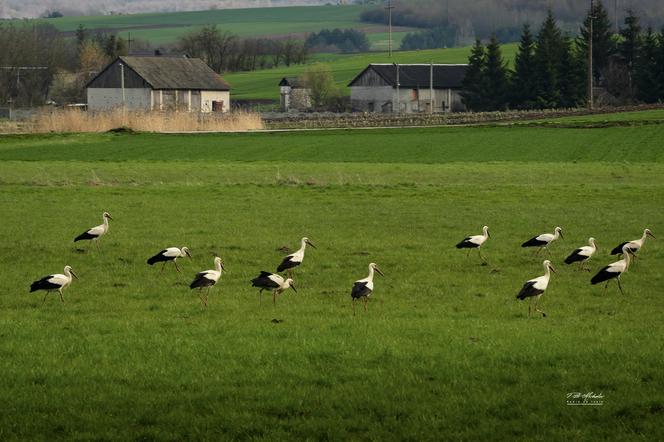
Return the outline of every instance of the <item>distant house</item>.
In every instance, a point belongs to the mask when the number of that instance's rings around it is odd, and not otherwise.
[[[280,92],[280,108],[282,112],[287,112],[292,110],[303,111],[311,108],[310,90],[304,87],[301,83],[300,79],[296,77],[285,77],[279,82]]]
[[[106,110],[123,106],[133,110],[175,110],[197,112],[227,112],[230,108],[230,86],[202,60],[194,58],[153,56],[122,56],[117,58],[86,84],[88,110]]]
[[[467,65],[435,64],[371,64],[350,82],[349,86],[351,91],[351,106],[354,111],[390,113],[396,112],[399,108],[401,113],[429,112],[432,104],[434,112],[452,112],[465,110],[460,94]]]

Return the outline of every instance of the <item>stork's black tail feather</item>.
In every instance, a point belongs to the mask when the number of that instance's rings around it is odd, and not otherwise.
[[[580,250],[581,249],[578,249],[574,251],[563,261],[567,264],[571,264],[575,262],[583,261],[585,257],[579,254]]]
[[[596,274],[591,280],[591,284],[594,285],[611,279],[617,276],[618,275],[617,273],[607,272],[608,267],[605,267]]]
[[[50,290],[57,289],[59,286],[52,283],[47,280],[51,278],[51,276],[48,276],[32,283],[30,287],[30,292],[34,292],[40,290]]]
[[[617,246],[611,251],[611,255],[618,255],[622,253],[622,250],[623,246],[627,244],[629,242],[623,242]]]
[[[531,247],[538,246],[542,245],[542,242],[537,240],[537,237],[534,237],[527,241],[522,244],[521,247]]]
[[[98,236],[92,235],[90,234],[86,231],[75,238],[74,241],[75,242],[82,240],[90,240],[95,238]]]
[[[152,265],[158,262],[167,261],[167,260],[164,256],[162,251],[147,260],[147,264]]]

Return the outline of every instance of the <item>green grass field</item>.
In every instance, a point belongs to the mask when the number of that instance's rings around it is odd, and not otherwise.
[[[1,266],[0,303],[0,440],[186,440],[294,440],[659,440],[663,439],[664,385],[662,378],[663,247],[660,239],[647,242],[636,265],[622,278],[627,296],[589,284],[590,275],[560,263],[567,253],[594,235],[601,250],[590,264],[594,271],[613,260],[607,253],[620,240],[636,238],[648,226],[659,239],[664,234],[663,125],[585,129],[526,127],[489,127],[204,135],[101,134],[0,137]],[[514,299],[523,282],[542,273],[541,260],[519,246],[521,241],[561,225],[566,238],[550,248],[557,271],[541,303],[548,317],[527,319],[527,305]],[[298,293],[286,292],[274,308],[266,295],[262,303],[248,281],[261,270],[273,270],[282,257],[281,246],[295,247],[305,234],[316,244],[294,275]],[[27,293],[30,282],[46,274],[61,271],[68,263],[80,276],[65,293],[66,302]],[[222,256],[228,271],[213,292],[206,310],[187,286],[196,272],[211,267],[214,254]],[[349,288],[373,260],[383,268],[367,311],[352,315]],[[163,247],[189,245],[194,259],[182,261],[183,275],[146,266],[145,260]],[[105,209],[115,217],[99,254],[71,241],[76,235],[99,222]],[[489,266],[453,247],[467,234],[477,234],[486,223],[492,236],[485,248]],[[566,406],[568,392],[592,392],[603,394],[603,407]]]
[[[344,94],[349,94],[348,83],[370,63],[448,63],[452,64],[461,63],[467,63],[471,47],[411,51],[395,51],[390,59],[387,52],[356,54],[315,54],[311,61],[323,63],[329,66],[338,86]],[[307,65],[293,65],[289,67],[283,67],[255,71],[224,74],[223,78],[230,83],[232,88],[232,95],[234,99],[264,99],[279,100],[279,90],[278,83],[283,77],[290,76],[298,77],[307,69]],[[508,44],[502,46],[504,56],[510,63],[513,59],[517,49],[517,44]]]
[[[360,21],[360,13],[367,7],[352,5],[340,7],[336,6],[257,8],[243,9],[222,9],[218,10],[169,13],[160,13],[75,17],[66,17],[43,20],[63,31],[74,31],[81,25],[89,29],[117,30],[120,35],[126,38],[129,31],[132,37],[149,41],[154,44],[167,44],[175,42],[178,37],[208,24],[215,24],[220,28],[244,37],[273,36],[284,36],[318,31],[322,29],[345,28],[361,29],[372,34],[385,32],[386,27]],[[397,35],[396,38],[399,42],[403,35]],[[378,37],[377,49],[382,43]]]

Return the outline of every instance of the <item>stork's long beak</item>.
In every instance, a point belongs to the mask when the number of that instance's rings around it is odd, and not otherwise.
[[[374,268],[376,271],[377,272],[382,276],[385,276],[381,270],[377,267],[374,267]]]
[[[656,237],[650,232],[646,232],[648,233],[646,234],[654,239],[656,239]]]
[[[552,265],[549,265],[550,270],[555,273],[557,273],[555,269]]]
[[[227,271],[226,270],[224,266],[223,262],[220,261],[220,265],[223,271]]]
[[[560,236],[563,240],[564,238],[564,234],[563,236],[562,229],[559,233]]]
[[[291,289],[297,293],[297,291],[294,285],[291,283],[290,286]]]
[[[77,275],[71,270],[70,271],[71,274],[74,278],[79,279]]]
[[[112,220],[113,220],[113,219],[110,214],[107,214],[107,217]]]
[[[185,250],[185,254],[191,259],[192,257],[189,251],[187,250],[186,252]],[[223,266],[222,267],[223,269]]]
[[[489,230],[487,230],[487,236],[490,237],[491,237]]]
[[[308,240],[307,239],[306,243],[315,249],[318,248],[315,245]]]

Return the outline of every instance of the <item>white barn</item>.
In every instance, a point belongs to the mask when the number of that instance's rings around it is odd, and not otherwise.
[[[180,57],[148,56],[120,56],[86,84],[88,109],[94,111],[111,109],[124,106],[131,110],[174,110],[196,112],[226,112],[230,110],[230,86],[215,72],[200,59]]]
[[[391,113],[398,111],[404,113],[430,112],[431,104],[435,113],[461,111],[465,110],[460,94],[467,67],[465,64],[371,64],[354,78],[349,85],[351,92],[351,106],[354,111]]]

